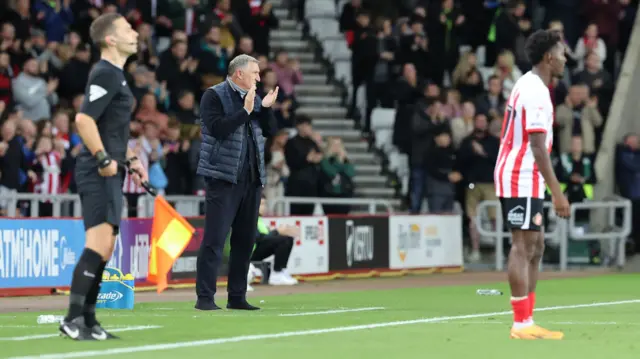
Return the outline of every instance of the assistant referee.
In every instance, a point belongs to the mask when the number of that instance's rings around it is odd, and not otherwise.
[[[131,176],[139,184],[147,180],[147,172],[128,147],[129,127],[134,97],[125,79],[123,67],[128,57],[137,52],[138,35],[124,17],[118,14],[104,14],[93,21],[90,28],[90,35],[93,43],[101,47],[101,60],[95,64],[90,73],[85,91],[85,98],[81,108],[75,119],[77,130],[85,146],[76,159],[75,178],[81,203],[86,236],[85,248],[74,270],[71,286],[68,313],[59,329],[66,336],[75,340],[104,340],[117,338],[104,330],[96,319],[95,307],[104,269],[112,254],[116,237],[118,233],[123,205],[123,186],[124,172],[118,170],[118,163],[126,162],[129,168],[137,173]]]

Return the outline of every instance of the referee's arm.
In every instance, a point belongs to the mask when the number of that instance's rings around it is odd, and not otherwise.
[[[221,101],[220,99],[213,89],[207,89],[203,95],[201,100],[200,109],[202,124],[208,129],[212,136],[220,140],[225,139],[239,127],[249,121],[250,116],[242,106],[237,112],[225,117]]]
[[[104,151],[105,149],[98,130],[97,122],[104,112],[113,98],[118,92],[121,85],[118,81],[118,77],[113,74],[106,71],[96,73],[90,80],[85,91],[85,98],[80,110],[75,119],[77,131],[86,147],[90,150],[91,154],[94,155],[100,151]]]

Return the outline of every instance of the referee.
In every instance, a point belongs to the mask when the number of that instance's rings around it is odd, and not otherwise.
[[[117,338],[104,330],[96,319],[95,307],[105,265],[111,257],[118,232],[123,204],[123,171],[118,172],[118,163],[126,162],[129,168],[136,172],[133,177],[138,185],[147,180],[146,171],[128,147],[129,127],[134,97],[128,86],[122,69],[128,57],[137,52],[138,35],[124,17],[118,14],[104,14],[94,20],[90,28],[90,35],[93,43],[101,47],[101,60],[95,64],[89,75],[83,104],[75,119],[78,132],[85,146],[76,159],[75,177],[80,197],[86,235],[85,248],[74,270],[71,286],[68,313],[59,329],[66,336],[75,340],[104,340]]]

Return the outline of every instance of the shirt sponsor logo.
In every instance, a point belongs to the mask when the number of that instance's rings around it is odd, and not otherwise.
[[[507,220],[511,225],[520,226],[524,225],[525,210],[523,206],[518,205],[510,210],[507,214]]]

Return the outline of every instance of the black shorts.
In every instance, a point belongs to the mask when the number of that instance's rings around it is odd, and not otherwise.
[[[537,198],[507,198],[501,197],[500,201],[502,209],[503,220],[509,230],[541,231],[543,224],[543,210],[544,200]]]
[[[89,168],[85,169],[76,167],[76,183],[81,202],[81,208],[85,230],[99,225],[105,223],[112,224],[114,235],[118,235],[123,209],[123,193],[122,189],[124,180],[124,174],[119,173],[112,177],[104,177],[100,176],[95,168]]]

